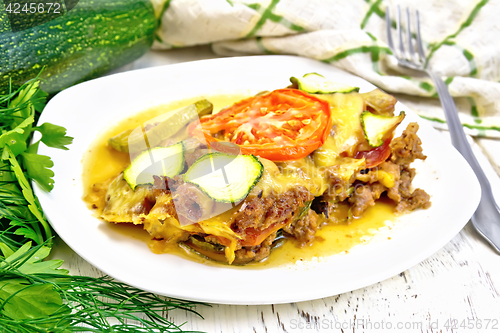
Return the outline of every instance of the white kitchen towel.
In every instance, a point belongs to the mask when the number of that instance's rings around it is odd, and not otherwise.
[[[396,5],[404,9],[410,8],[412,14],[418,9],[420,14],[421,30],[428,57],[428,67],[442,76],[456,102],[462,122],[468,134],[500,138],[500,1],[476,0],[400,0],[396,1],[366,0],[154,0],[159,19],[159,27],[154,49],[165,49],[204,44],[210,44],[217,54],[229,56],[251,54],[291,54],[317,59],[351,72],[392,93],[424,118],[430,120],[436,128],[446,128],[445,118],[432,81],[424,75],[399,67],[386,42],[385,11],[390,9],[391,17],[396,18]],[[397,32],[393,29],[394,41]]]

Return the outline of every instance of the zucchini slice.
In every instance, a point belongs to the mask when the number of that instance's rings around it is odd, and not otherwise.
[[[244,199],[261,177],[263,172],[263,166],[256,156],[250,155],[232,155],[218,152],[214,152],[202,156],[195,161],[184,175],[184,181],[198,186],[204,193],[217,202],[233,203],[237,203]]]
[[[301,78],[291,77],[290,79],[291,83],[297,86],[299,90],[304,91],[308,93],[329,94],[336,93],[342,93],[359,92],[359,87],[354,87],[347,85],[330,81],[321,75],[317,73],[308,73]]]
[[[184,152],[185,150],[183,142],[180,142],[168,147],[159,147],[150,149],[138,155],[124,171],[123,177],[133,190],[139,185],[153,184],[154,180],[153,175],[172,177],[179,174],[183,171],[185,164],[185,159]]]
[[[405,117],[405,113],[402,111],[399,115],[394,117],[390,116],[376,115],[368,111],[364,111],[360,117],[364,135],[368,142],[371,147],[377,147],[382,145],[384,140],[383,139],[387,137],[387,134],[391,132],[402,122]]]
[[[221,264],[236,266],[242,266],[247,264],[253,261],[253,258],[235,258],[230,264],[225,254],[225,247],[211,244],[201,239],[201,237],[195,235],[191,235],[187,241],[181,242],[179,244],[184,250],[199,256],[205,259],[214,261]],[[286,242],[286,238],[282,235],[276,237],[271,246],[271,250],[272,250],[282,245]]]
[[[122,152],[127,152],[140,151],[146,148],[159,146],[162,141],[172,136],[189,123],[197,118],[211,113],[213,109],[212,103],[205,99],[186,106],[163,114],[146,122],[143,127],[139,127],[133,130],[127,130],[109,139],[108,144],[115,149]]]

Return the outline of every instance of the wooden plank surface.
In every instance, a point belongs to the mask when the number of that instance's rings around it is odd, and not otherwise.
[[[443,248],[426,260],[396,276],[368,287],[331,297],[312,301],[280,305],[248,306],[217,305],[196,307],[204,319],[183,311],[171,311],[166,315],[177,324],[186,322],[182,329],[212,332],[382,332],[390,331],[399,332],[500,332],[500,256],[485,243],[469,223],[466,227]],[[476,139],[479,145],[474,143],[473,148],[480,163],[484,168],[492,184],[497,201],[500,202],[500,180],[497,173],[500,169],[500,140]],[[123,70],[176,62],[214,57],[206,47],[170,52],[152,52]],[[101,272],[86,262],[59,239],[51,257],[64,259],[64,266],[74,274],[101,276]],[[448,132],[442,132],[443,140],[449,140]],[[302,283],[314,283],[314,281],[299,281],[298,286]],[[248,288],[258,288],[258,283]]]

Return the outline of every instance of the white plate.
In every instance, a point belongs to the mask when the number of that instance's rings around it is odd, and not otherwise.
[[[345,255],[330,256],[323,261],[307,264],[257,270],[236,269],[203,265],[170,254],[154,255],[143,242],[102,228],[102,222],[92,216],[82,200],[82,156],[99,132],[120,119],[153,106],[189,97],[226,92],[271,90],[288,86],[290,77],[312,72],[318,72],[336,81],[360,87],[362,93],[375,88],[372,84],[336,68],[313,60],[290,56],[255,56],[207,60],[152,68],[122,73],[97,79],[77,85],[61,92],[48,103],[39,123],[49,122],[66,127],[75,140],[68,151],[40,147],[40,153],[51,156],[54,162],[55,182],[54,190],[47,194],[35,186],[35,191],[51,224],[63,240],[77,253],[96,267],[113,277],[134,286],[159,294],[191,300],[230,304],[259,304],[282,303],[310,300],[334,295],[367,286],[395,275],[425,259],[450,241],[465,225],[477,207],[480,196],[480,187],[472,170],[461,156],[450,144],[441,141],[439,133],[425,123],[421,123],[419,134],[423,142],[424,153],[429,157],[426,161],[415,165],[419,172],[413,184],[426,190],[432,197],[432,207],[427,210],[419,210],[403,216],[389,233],[391,240],[375,241],[357,247]],[[408,115],[402,128],[410,121],[420,121],[417,116],[398,102],[397,111],[404,109]]]

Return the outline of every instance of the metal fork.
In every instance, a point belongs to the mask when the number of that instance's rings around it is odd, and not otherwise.
[[[494,199],[490,184],[487,178],[475,157],[469,144],[458,116],[458,112],[454,102],[445,84],[439,76],[425,67],[426,61],[426,57],[422,45],[420,30],[419,12],[416,10],[416,39],[417,53],[415,50],[413,44],[414,39],[411,30],[410,10],[406,9],[406,37],[408,48],[406,51],[403,41],[403,31],[401,23],[401,10],[399,6],[397,8],[397,30],[399,42],[399,49],[395,48],[392,38],[391,29],[391,22],[389,8],[386,9],[386,24],[388,44],[393,53],[396,57],[400,66],[409,68],[426,73],[434,81],[446,118],[453,146],[458,150],[471,166],[477,177],[481,186],[481,200],[477,209],[472,218],[472,222],[477,231],[486,239],[499,254],[500,252],[500,210]]]

